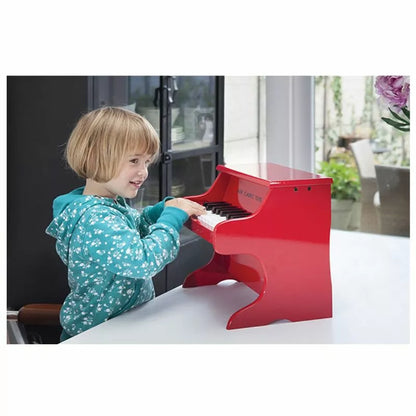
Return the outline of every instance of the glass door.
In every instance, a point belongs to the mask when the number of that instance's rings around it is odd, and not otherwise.
[[[198,149],[216,144],[215,137],[215,124],[216,120],[215,107],[216,96],[215,87],[215,77],[205,76],[179,76],[172,78],[173,99],[171,113],[172,126],[171,129],[172,151],[179,152]]]
[[[222,163],[222,153],[220,149],[223,134],[219,130],[222,125],[222,104],[223,85],[221,78],[212,76],[175,76],[167,80],[168,88],[171,93],[171,99],[169,103],[171,107],[171,125],[169,141],[172,158],[172,180],[170,184],[170,194],[176,197],[200,194],[208,190],[215,178],[216,172],[215,168],[218,163]]]

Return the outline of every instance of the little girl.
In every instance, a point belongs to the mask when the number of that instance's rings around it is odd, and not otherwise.
[[[185,199],[168,197],[153,206],[146,207],[141,215],[126,203],[125,198],[134,198],[148,175],[148,165],[156,160],[159,152],[159,138],[151,124],[138,114],[121,108],[105,107],[86,114],[79,120],[68,141],[65,154],[69,166],[81,177],[86,179],[85,185],[55,199],[53,203],[53,220],[45,232],[57,239],[56,250],[67,267],[70,292],[63,304],[60,314],[60,321],[63,328],[62,340],[80,333],[149,300],[154,297],[153,276],[176,258],[179,248],[179,231],[189,216],[203,214],[205,210],[201,205]]]

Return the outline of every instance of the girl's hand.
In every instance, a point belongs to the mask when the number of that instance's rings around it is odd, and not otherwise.
[[[206,208],[201,205],[197,203],[187,199],[183,198],[174,198],[176,199],[172,199],[165,202],[165,206],[171,206],[176,207],[183,210],[184,211],[190,216],[194,215],[197,216],[201,215],[206,214]]]

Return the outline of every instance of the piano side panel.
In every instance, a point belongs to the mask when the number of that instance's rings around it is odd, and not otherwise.
[[[200,223],[197,218],[189,218],[187,222],[185,224],[187,228],[188,228],[195,233],[205,240],[212,244],[213,244],[213,232],[202,225]]]
[[[200,195],[188,196],[186,198],[198,203],[203,204],[204,202],[223,201],[242,208],[249,212],[253,213],[257,211],[264,202],[270,190],[268,186],[233,176],[226,173],[220,172],[220,173],[209,190],[205,193]]]
[[[203,194],[185,197],[185,198],[201,204],[208,201],[224,201],[224,195],[228,185],[230,178],[228,174],[220,173],[217,177],[212,185],[208,191]]]
[[[269,187],[261,184],[259,184],[235,177],[230,176],[228,184],[224,195],[225,201],[242,208],[249,212],[253,213],[257,212],[260,207],[266,199],[269,192]]]
[[[267,199],[270,189],[266,186],[231,176],[221,172],[209,190],[205,193],[200,195],[186,197],[191,200],[203,204],[204,202],[223,201],[242,208],[253,213],[257,212]],[[190,218],[186,224],[189,229],[214,245],[215,233],[202,226],[196,218]],[[231,221],[238,221],[236,220],[228,220]]]
[[[331,212],[330,185],[286,187],[272,189],[259,210],[253,216],[227,221],[219,224],[216,229],[216,250],[222,254],[243,253],[247,246],[261,254],[263,250],[276,241],[308,242],[328,244],[329,239]]]
[[[293,321],[328,317],[332,315],[332,295],[329,254],[330,218],[331,207],[330,192],[330,184],[326,185],[306,186],[274,188],[259,212],[251,217],[229,221],[218,225],[214,237],[213,245],[217,253],[234,256],[243,253],[250,253],[260,260],[265,275],[258,280],[270,295],[261,300],[266,309],[273,310],[277,319],[288,319]],[[262,270],[257,268],[253,277],[257,277]]]
[[[264,271],[260,262],[255,256],[247,254],[238,254],[230,256],[230,262],[228,272],[234,277],[236,281],[243,282],[253,290],[259,294],[261,294],[265,283],[264,280],[265,276]]]

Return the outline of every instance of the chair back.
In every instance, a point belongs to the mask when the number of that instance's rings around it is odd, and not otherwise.
[[[379,222],[377,209],[374,202],[377,192],[377,186],[374,156],[369,139],[363,139],[350,144],[350,147],[357,165],[361,184],[361,206],[360,231],[378,233],[380,232]]]
[[[380,211],[381,233],[388,234],[406,236],[410,236],[410,169],[405,167],[382,165],[375,165],[376,174],[379,192],[380,202]]]
[[[353,154],[359,171],[360,177],[367,178],[376,178],[374,155],[370,143],[369,139],[363,139],[350,144],[351,149]]]

